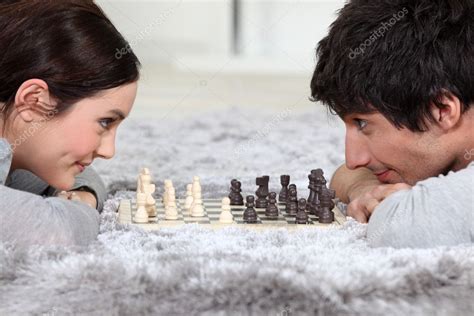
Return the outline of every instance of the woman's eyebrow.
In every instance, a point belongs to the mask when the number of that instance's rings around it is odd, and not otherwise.
[[[110,113],[114,114],[118,116],[120,120],[124,120],[126,118],[125,114],[121,111],[117,109],[113,109],[108,112],[109,113]]]

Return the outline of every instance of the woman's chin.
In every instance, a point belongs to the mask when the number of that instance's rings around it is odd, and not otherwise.
[[[61,179],[51,179],[51,181],[48,181],[48,184],[58,190],[63,191],[67,191],[71,190],[74,185],[75,181],[75,179],[74,178],[70,179],[63,178]]]

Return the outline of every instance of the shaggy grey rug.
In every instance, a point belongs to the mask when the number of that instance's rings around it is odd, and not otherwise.
[[[253,112],[250,117],[245,110],[231,108],[178,120],[171,119],[139,121],[133,120],[126,122],[118,135],[117,157],[109,162],[99,162],[94,165],[109,185],[111,195],[102,214],[101,232],[96,243],[87,248],[69,249],[50,248],[23,250],[0,244],[0,315],[21,314],[60,315],[86,314],[97,315],[227,315],[410,315],[472,315],[474,308],[474,248],[470,245],[420,250],[412,249],[368,248],[365,238],[366,226],[350,220],[343,228],[322,231],[304,230],[290,233],[282,229],[257,232],[234,228],[212,231],[193,225],[151,233],[117,223],[115,212],[120,198],[132,196],[138,170],[143,166],[150,167],[158,185],[166,178],[173,179],[179,195],[194,174],[201,175],[205,197],[221,197],[227,193],[230,180],[235,177],[242,179],[246,193],[255,191],[255,176],[268,174],[272,177],[271,187],[278,189],[278,174],[285,173],[291,174],[302,195],[306,195],[307,173],[311,168],[322,167],[329,177],[344,158],[344,131],[338,123],[328,121],[326,114],[318,110],[298,109]]]

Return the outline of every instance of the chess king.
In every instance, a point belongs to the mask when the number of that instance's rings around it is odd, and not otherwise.
[[[383,1],[369,1],[351,0],[344,7],[330,29],[328,35],[319,42],[317,49],[317,64],[311,82],[312,100],[321,102],[342,119],[346,127],[345,146],[345,163],[333,175],[330,186],[342,201],[348,203],[348,214],[361,222],[368,222],[367,238],[370,244],[375,246],[418,247],[472,243],[474,237],[473,218],[474,174],[474,3],[470,1],[448,0],[423,0],[410,2],[405,0]]]

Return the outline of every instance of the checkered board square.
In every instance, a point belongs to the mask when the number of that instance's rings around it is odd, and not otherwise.
[[[285,210],[285,204],[279,202],[277,205],[279,209],[279,216],[275,219],[270,219],[265,216],[265,209],[256,208],[258,219],[257,223],[248,223],[244,222],[243,217],[245,206],[231,206],[231,211],[234,217],[234,224],[223,224],[219,222],[219,218],[221,211],[221,200],[215,199],[204,199],[203,203],[205,214],[203,217],[192,217],[189,211],[183,209],[184,200],[177,200],[178,216],[178,220],[166,220],[164,206],[161,202],[157,201],[157,214],[156,218],[150,218],[148,223],[134,223],[133,218],[136,211],[136,205],[135,201],[129,200],[121,200],[119,208],[119,222],[125,224],[129,224],[141,227],[147,230],[154,230],[165,227],[172,227],[181,226],[187,224],[197,224],[213,228],[219,228],[236,225],[240,227],[261,229],[264,228],[270,228],[281,227],[292,228],[316,227],[320,228],[341,225],[345,222],[346,218],[338,208],[334,208],[335,220],[332,224],[321,224],[315,215],[309,215],[309,221],[307,225],[296,224],[296,217],[293,215],[288,215]]]

